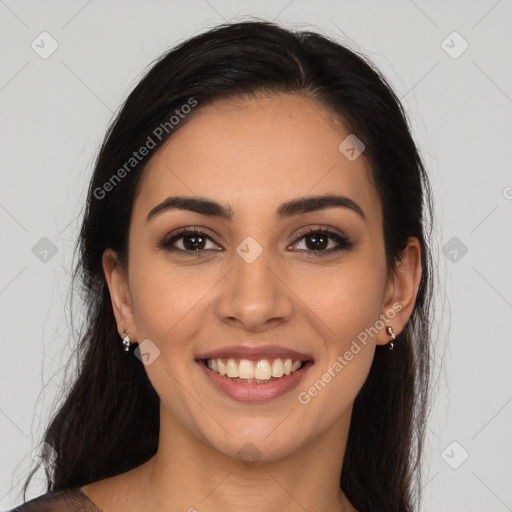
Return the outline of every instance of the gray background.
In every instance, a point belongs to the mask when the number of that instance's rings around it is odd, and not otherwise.
[[[41,434],[62,385],[63,372],[73,341],[70,335],[68,292],[73,248],[92,164],[110,118],[151,61],[172,45],[221,22],[256,17],[319,31],[366,53],[379,66],[404,101],[434,186],[437,226],[433,243],[443,286],[439,291],[435,351],[437,397],[429,424],[423,511],[512,511],[512,428],[511,330],[512,322],[512,228],[511,115],[512,89],[511,0],[459,1],[263,1],[193,0],[186,2],[98,1],[28,1],[0,0],[2,64],[0,87],[2,154],[0,209],[2,248],[0,252],[1,375],[0,398],[0,508],[7,509],[20,502],[19,492]],[[43,491],[40,478],[29,494],[34,497]],[[80,308],[74,308],[73,317],[80,322]],[[48,56],[53,44],[59,47]]]

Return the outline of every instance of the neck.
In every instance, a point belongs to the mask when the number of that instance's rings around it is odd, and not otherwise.
[[[277,460],[245,462],[228,457],[194,437],[162,409],[161,418],[159,447],[155,456],[137,470],[137,484],[139,489],[144,489],[141,501],[148,512],[178,510],[203,512],[220,510],[231,512],[242,510],[249,512],[266,510],[301,511],[330,511],[351,512],[355,510],[340,489],[340,476],[350,419],[350,415],[301,449]]]

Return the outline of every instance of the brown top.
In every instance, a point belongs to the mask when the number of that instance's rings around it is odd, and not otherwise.
[[[27,502],[7,512],[103,512],[85,495],[78,486],[73,488],[67,489],[55,492],[48,492]]]

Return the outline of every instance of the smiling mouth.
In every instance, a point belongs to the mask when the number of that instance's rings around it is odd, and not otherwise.
[[[233,358],[209,358],[200,360],[209,370],[235,382],[249,384],[265,384],[275,381],[292,374],[302,369],[305,364],[310,361],[286,359],[282,358],[253,360],[242,358],[237,359]]]

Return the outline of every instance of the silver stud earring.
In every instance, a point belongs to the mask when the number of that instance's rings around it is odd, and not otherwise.
[[[394,350],[394,346],[393,339],[394,341],[396,337],[391,326],[387,326],[386,329],[387,335],[388,333],[391,337],[391,341],[388,344],[388,349],[390,350]]]
[[[128,331],[125,329],[124,331],[123,329],[123,334],[126,334],[122,341],[124,351],[127,352],[130,350],[130,340]]]

